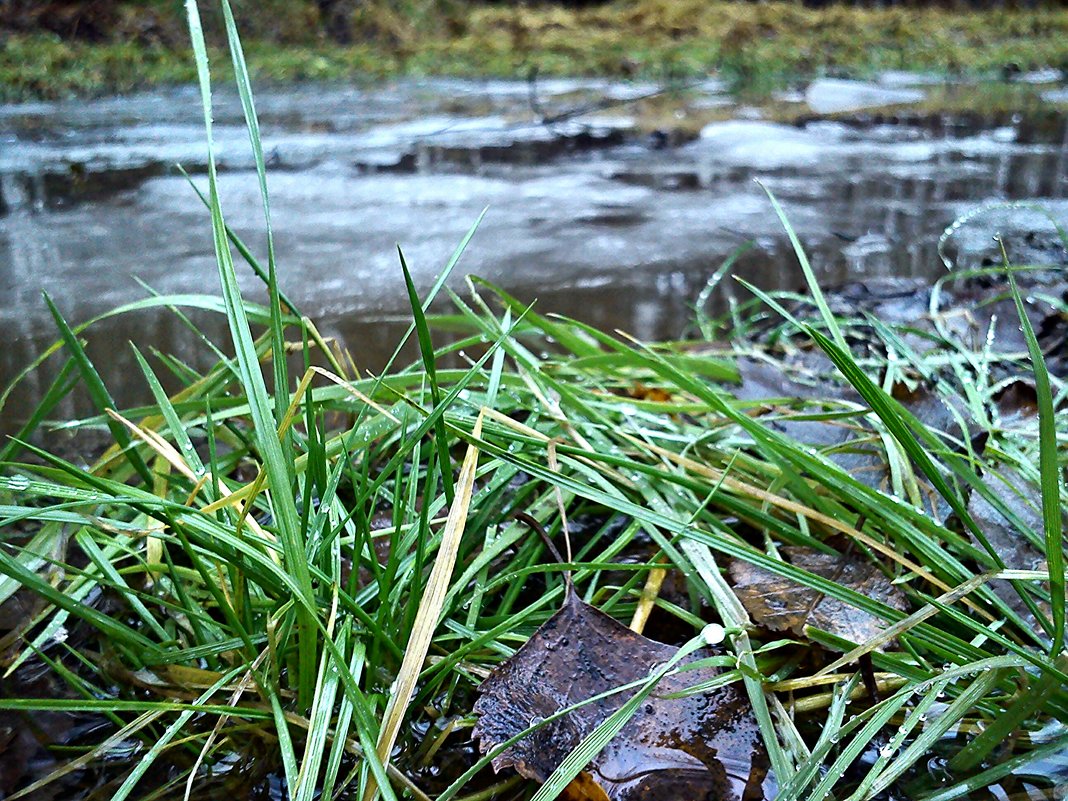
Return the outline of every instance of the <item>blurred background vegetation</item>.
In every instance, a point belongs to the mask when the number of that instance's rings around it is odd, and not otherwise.
[[[352,80],[405,74],[524,76],[531,72],[659,79],[722,72],[768,86],[825,73],[862,77],[884,69],[926,70],[953,76],[1001,74],[1068,65],[1068,11],[1059,4],[987,0],[972,2],[751,2],[719,0],[617,0],[613,2],[516,3],[467,0],[246,0],[234,3],[254,74],[263,81]],[[0,0],[0,97],[7,100],[121,91],[193,80],[181,0]],[[222,21],[208,13],[209,38],[222,47]]]

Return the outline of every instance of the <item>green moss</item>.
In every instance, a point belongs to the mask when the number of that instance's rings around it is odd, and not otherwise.
[[[691,0],[640,0],[587,9],[470,6],[460,1],[432,5],[412,0],[368,0],[351,19],[351,45],[341,46],[325,35],[322,23],[307,3],[295,2],[275,10],[276,22],[245,26],[250,65],[259,80],[354,80],[392,75],[526,76],[533,67],[548,75],[637,76],[658,79],[722,72],[740,88],[764,92],[789,80],[828,73],[864,76],[887,68],[933,71],[948,75],[989,74],[1013,63],[1023,69],[1068,65],[1068,10],[955,12],[932,9],[862,9],[842,7],[814,11],[786,1],[755,4]],[[193,80],[189,57],[180,34],[168,34],[146,43],[116,35],[115,41],[99,44],[65,41],[46,34],[11,34],[0,49],[0,97],[6,100],[113,92]],[[153,5],[155,15],[173,14],[161,24],[167,32],[183,24],[177,9]],[[228,59],[216,58],[223,70]]]

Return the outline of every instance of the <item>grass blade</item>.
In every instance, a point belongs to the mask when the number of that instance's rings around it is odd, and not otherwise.
[[[1059,657],[1065,647],[1065,584],[1062,504],[1063,486],[1059,462],[1055,412],[1050,379],[1043,354],[1028,315],[1013,272],[1008,266],[1006,257],[1008,279],[1033,368],[1039,417],[1039,453],[1043,525],[1045,540],[1045,554],[1050,576],[1050,602],[1054,632],[1051,647],[1051,659]]]

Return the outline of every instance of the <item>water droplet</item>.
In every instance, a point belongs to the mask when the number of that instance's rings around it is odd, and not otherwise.
[[[539,716],[532,716],[529,721],[529,726],[534,727],[539,725],[544,722],[544,718]]]
[[[895,749],[892,745],[888,744],[880,748],[879,751],[880,758],[885,759],[889,759],[892,755]]]
[[[569,644],[569,639],[566,637],[562,637],[560,641],[560,645],[564,647],[568,646]]]
[[[7,484],[9,489],[16,491],[23,491],[28,489],[30,485],[29,479],[21,475],[16,475],[7,480]]]
[[[703,627],[701,636],[706,643],[711,646],[717,645],[723,642],[725,638],[725,631],[722,625],[711,623]]]

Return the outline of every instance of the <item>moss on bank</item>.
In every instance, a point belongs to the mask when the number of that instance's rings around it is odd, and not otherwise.
[[[639,0],[589,8],[473,6],[462,2],[403,7],[405,0],[364,3],[350,19],[344,46],[323,32],[322,23],[300,3],[289,4],[300,24],[254,30],[247,40],[248,57],[256,77],[266,81],[345,80],[396,75],[526,76],[533,68],[544,74],[635,76],[657,79],[703,74],[716,69],[751,88],[768,88],[793,78],[834,72],[862,76],[883,69],[927,70],[957,76],[1068,65],[1068,10],[958,12],[939,9],[864,9],[844,7],[816,10],[785,2],[755,4],[685,0]],[[182,35],[173,32],[185,24],[171,5],[154,7],[153,36],[126,35],[125,29],[104,42],[88,43],[39,32],[8,32],[0,42],[0,97],[9,100],[113,92],[191,81],[194,77]],[[215,58],[220,73],[229,59]]]

